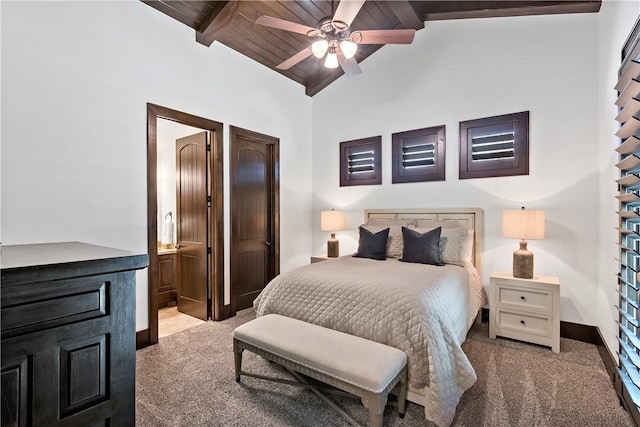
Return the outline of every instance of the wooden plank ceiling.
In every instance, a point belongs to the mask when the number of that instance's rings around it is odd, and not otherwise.
[[[325,17],[330,16],[338,3],[324,0],[293,1],[289,0],[202,1],[142,0],[146,4],[194,29],[196,41],[207,46],[217,41],[305,86],[307,95],[312,96],[344,74],[340,68],[333,69],[325,68],[321,60],[309,57],[288,70],[279,70],[274,67],[310,45],[313,40],[304,35],[258,25],[253,22],[262,15],[274,17],[314,27]],[[424,21],[492,17],[599,12],[601,2],[592,0],[536,1],[409,1],[400,0],[380,1],[368,0],[355,18],[351,26],[353,30],[365,30],[410,28],[418,30],[424,28]],[[355,58],[359,64],[383,45],[360,45]]]

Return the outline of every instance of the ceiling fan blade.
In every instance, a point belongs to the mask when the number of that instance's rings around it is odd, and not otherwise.
[[[337,7],[336,11],[333,18],[334,21],[340,21],[346,23],[349,27],[352,22],[364,4],[366,0],[341,0]]]
[[[411,29],[398,29],[396,30],[367,30],[354,32],[352,35],[352,40],[359,44],[380,44],[378,45],[387,44],[411,44],[415,35],[415,30]]]
[[[300,24],[268,16],[261,16],[256,19],[255,23],[261,25],[306,35],[315,28]]]
[[[287,70],[308,57],[312,55],[311,47],[307,47],[301,51],[276,66],[277,69],[283,70]]]
[[[353,57],[348,59],[341,54],[338,54],[337,59],[338,57],[338,62],[341,67],[346,75],[350,77],[360,74],[362,72],[361,69],[356,61]]]

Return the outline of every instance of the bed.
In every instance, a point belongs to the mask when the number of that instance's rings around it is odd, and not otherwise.
[[[365,210],[365,223],[369,232],[387,228],[391,229],[385,259],[377,260],[348,255],[322,262],[308,265],[280,275],[270,282],[254,302],[257,316],[275,313],[323,326],[399,348],[407,354],[410,386],[409,400],[424,406],[426,418],[441,426],[451,425],[460,396],[476,381],[476,374],[461,347],[485,297],[483,293],[479,270],[482,244],[482,210],[473,208],[443,209]],[[419,234],[437,227],[441,229],[440,246],[446,248],[449,257],[444,265],[433,265],[414,262],[402,262],[396,257],[399,249],[402,255],[402,237],[398,240],[398,232],[402,227],[411,228]],[[451,256],[451,250],[458,251],[460,257]],[[446,258],[444,248],[441,255]]]

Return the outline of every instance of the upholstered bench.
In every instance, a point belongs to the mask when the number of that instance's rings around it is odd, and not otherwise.
[[[352,418],[305,380],[300,374],[310,377],[359,397],[370,412],[371,426],[382,426],[383,412],[387,402],[388,394],[397,386],[398,409],[400,417],[404,417],[407,391],[407,358],[404,352],[392,347],[281,315],[269,314],[255,319],[236,328],[233,333],[236,381],[240,381],[241,374],[258,378],[277,381],[309,388],[349,420],[352,424],[358,425]],[[245,349],[285,367],[297,378],[299,382],[273,378],[242,371],[242,354]]]

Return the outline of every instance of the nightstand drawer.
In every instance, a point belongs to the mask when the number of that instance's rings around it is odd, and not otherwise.
[[[510,305],[522,309],[531,309],[551,313],[552,309],[552,292],[549,290],[539,289],[522,288],[510,286],[504,286],[498,283],[497,288],[497,305]]]
[[[552,322],[550,317],[511,312],[498,310],[496,319],[498,328],[504,329],[508,329],[528,334],[533,334],[548,337],[552,336]]]

